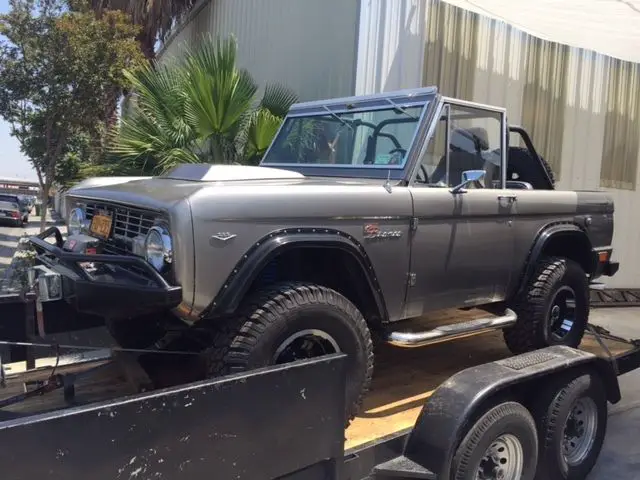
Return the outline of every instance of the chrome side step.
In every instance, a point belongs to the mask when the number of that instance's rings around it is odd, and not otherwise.
[[[460,323],[440,326],[431,330],[419,332],[400,332],[394,331],[386,333],[386,341],[395,346],[407,348],[421,347],[437,343],[453,340],[464,337],[477,334],[501,329],[511,326],[516,323],[517,319],[516,313],[510,309],[506,309],[503,316],[476,319]]]

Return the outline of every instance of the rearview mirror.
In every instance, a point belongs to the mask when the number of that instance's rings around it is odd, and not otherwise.
[[[450,192],[454,194],[464,192],[464,188],[472,183],[481,181],[484,177],[486,173],[484,170],[467,170],[462,173],[462,183],[452,188]]]

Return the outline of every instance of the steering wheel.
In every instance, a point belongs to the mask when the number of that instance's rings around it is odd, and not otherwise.
[[[424,164],[420,164],[418,173],[416,176],[416,182],[421,183],[428,184],[429,180],[426,168],[425,168]],[[425,179],[421,179],[421,173],[424,178]]]

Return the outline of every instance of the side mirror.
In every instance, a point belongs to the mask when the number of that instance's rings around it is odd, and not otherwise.
[[[462,183],[452,188],[450,192],[454,194],[460,193],[464,193],[466,187],[471,183],[477,182],[482,180],[486,173],[484,170],[467,170],[462,173]]]

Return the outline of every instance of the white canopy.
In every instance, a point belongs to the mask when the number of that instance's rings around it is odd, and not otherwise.
[[[580,47],[625,60],[640,63],[640,0],[443,0],[448,3],[509,24],[539,38],[576,47]]]

